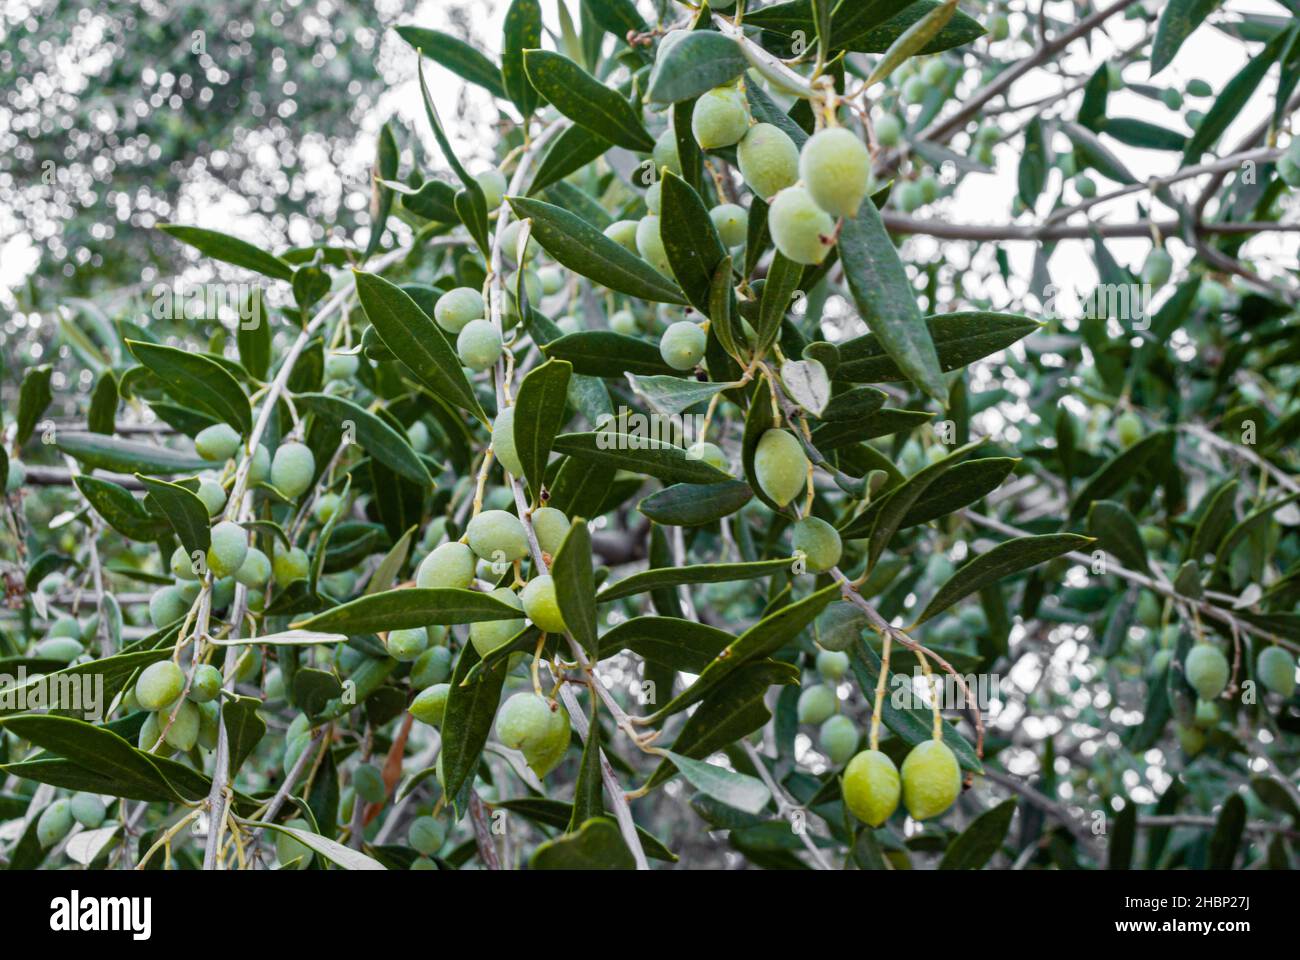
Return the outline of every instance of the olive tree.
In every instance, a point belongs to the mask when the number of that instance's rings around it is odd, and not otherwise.
[[[376,138],[368,231],[288,250],[206,223],[164,223],[159,235],[230,272],[231,283],[143,296],[100,322],[65,313],[56,363],[30,367],[5,404],[6,618],[0,622],[0,808],[8,865],[386,869],[738,867],[815,869],[1294,866],[1300,577],[1296,293],[1287,188],[1300,183],[1300,151],[1288,136],[1300,78],[1300,25],[1190,0],[961,8],[955,0],[672,3],[512,0],[499,39],[403,24],[424,113],[417,130],[390,119]],[[430,90],[452,81],[482,89],[501,115],[488,167],[461,157]],[[1168,85],[1188,37],[1212,29],[1234,37],[1250,55],[1234,76]],[[1012,160],[1017,197],[1003,224],[963,220],[957,197]],[[1051,257],[1088,251],[1097,283],[1079,312],[1060,303]],[[1174,115],[1161,123],[1116,112],[1133,95]],[[1138,178],[1130,170],[1128,147],[1155,153],[1165,173]],[[1262,117],[1238,142],[1223,141],[1247,107]],[[1118,21],[1135,40],[1108,52],[1102,35]]]

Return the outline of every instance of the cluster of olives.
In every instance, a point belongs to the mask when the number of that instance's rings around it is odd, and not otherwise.
[[[75,823],[87,829],[96,829],[104,822],[108,809],[100,796],[80,791],[68,798],[58,798],[47,806],[37,820],[36,835],[41,847],[47,849],[56,845],[69,834]]]
[[[170,751],[187,752],[199,744],[206,749],[215,749],[218,729],[218,713],[216,700],[221,690],[223,679],[220,670],[209,664],[200,664],[195,668],[188,692],[184,691],[187,677],[175,661],[165,660],[150,665],[142,671],[127,699],[128,708],[148,711],[148,715],[139,732],[138,744],[141,749],[152,750],[159,741]]]

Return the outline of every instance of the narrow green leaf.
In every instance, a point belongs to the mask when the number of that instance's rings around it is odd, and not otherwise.
[[[295,629],[337,632],[353,636],[390,630],[519,618],[519,610],[485,593],[469,590],[446,588],[440,589],[400,588],[358,598],[291,625]]]
[[[873,567],[877,562],[899,528],[903,519],[927,490],[938,478],[961,462],[970,452],[983,444],[986,440],[982,439],[960,447],[942,459],[916,473],[890,492],[878,512],[870,534],[868,553],[868,565]]]
[[[635,861],[615,822],[607,817],[596,817],[586,821],[578,830],[539,844],[529,860],[530,870],[635,870]]]
[[[657,346],[643,339],[603,330],[573,332],[546,343],[541,349],[549,359],[569,362],[575,374],[608,378],[620,378],[628,374],[643,376],[672,375],[678,373],[663,360]]]
[[[1092,542],[1090,538],[1074,534],[1052,534],[1048,535],[1019,537],[1002,543],[983,554],[974,557],[961,566],[945,584],[936,592],[916,622],[923,623],[982,587],[1071,551],[1081,549]]]
[[[912,286],[896,250],[886,231],[874,204],[864,202],[855,218],[842,220],[838,249],[847,280],[856,305],[878,341],[903,374],[927,394],[946,407],[947,387],[942,375],[939,359],[928,328],[917,305]]]
[[[441,31],[407,25],[394,28],[398,35],[416,50],[470,82],[481,86],[494,97],[504,99],[506,95],[500,70],[481,52],[461,39]]]
[[[351,423],[355,443],[369,456],[387,466],[397,474],[417,484],[432,486],[433,482],[424,463],[412,448],[406,437],[391,426],[381,417],[366,410],[349,400],[328,393],[306,393],[295,396],[295,402],[300,410],[309,411],[343,430]]]
[[[355,276],[358,298],[366,315],[385,343],[419,381],[439,397],[486,422],[486,418],[457,356],[442,331],[405,291],[377,275],[357,271]]]
[[[1146,549],[1131,512],[1115,501],[1099,500],[1090,505],[1087,521],[1088,534],[1095,538],[1100,547],[1113,555],[1127,568],[1140,572],[1146,572],[1148,568]]]
[[[552,563],[551,572],[555,582],[556,595],[562,617],[569,631],[589,655],[595,656],[598,651],[595,581],[592,565],[592,547],[591,536],[586,521],[580,517],[575,517]]]
[[[596,602],[601,603],[654,590],[688,584],[725,582],[765,576],[791,566],[793,559],[783,558],[751,562],[704,564],[650,569],[627,577],[603,589],[596,597]]]
[[[965,311],[926,317],[925,324],[937,352],[941,371],[947,372],[964,366],[1007,347],[1040,328],[1040,324],[1024,316],[980,311]],[[835,372],[835,380],[859,383],[888,382],[909,379],[907,375],[889,354],[878,336],[873,333],[838,344],[840,363]]]
[[[262,701],[254,697],[235,695],[225,700],[221,706],[221,719],[226,730],[230,760],[229,771],[232,778],[264,737],[268,726],[261,715]]]
[[[1224,803],[1209,840],[1209,847],[1207,867],[1213,870],[1231,870],[1235,863],[1246,824],[1247,812],[1245,803],[1240,793],[1232,793]]]
[[[1160,430],[1147,436],[1109,460],[1093,474],[1076,496],[1070,512],[1070,519],[1074,520],[1083,517],[1093,502],[1100,499],[1108,499],[1121,490],[1152,460],[1165,456],[1173,449],[1174,436],[1170,431]]]
[[[247,397],[236,379],[224,366],[205,356],[170,347],[127,339],[127,346],[135,357],[163,382],[169,394],[177,400],[193,406],[232,426],[244,436],[252,430],[251,408]]]
[[[678,287],[648,263],[606,236],[602,232],[561,207],[525,197],[509,197],[517,218],[532,220],[532,234],[545,251],[562,265],[599,284],[621,293],[650,301],[682,304],[688,302]]]
[[[538,104],[538,93],[530,83],[525,64],[525,51],[540,47],[542,35],[542,14],[539,0],[512,0],[504,21],[504,39],[501,70],[504,88],[509,98],[526,118],[535,110]]]
[[[92,394],[87,416],[87,427],[92,432],[108,435],[115,434],[115,421],[119,398],[116,378],[112,371],[106,370],[99,376]]]
[[[443,778],[447,798],[457,798],[466,782],[472,780],[498,708],[503,684],[508,667],[504,660],[493,668],[480,670],[475,679],[465,683],[467,675],[480,659],[473,645],[466,643],[458,660],[451,681],[441,729]]]
[[[708,316],[715,273],[727,254],[706,208],[698,193],[684,180],[670,171],[665,171],[661,183],[661,232],[666,256],[675,277],[692,304],[702,313]]]
[[[978,500],[999,486],[1019,461],[1013,458],[979,458],[956,464],[932,482],[905,513],[897,526],[900,531],[949,515]],[[883,498],[878,498],[841,528],[841,536],[845,539],[855,539],[868,536],[880,509],[887,500]]]
[[[160,224],[159,229],[184,243],[194,247],[206,256],[260,273],[271,278],[288,281],[292,281],[294,270],[289,263],[247,242],[220,232],[198,227],[173,224]]]
[[[669,33],[660,44],[648,84],[648,100],[659,103],[673,103],[693,99],[710,90],[729,83],[746,71],[748,63],[735,40],[711,30],[681,30]]]
[[[642,616],[621,622],[600,637],[598,658],[602,660],[628,649],[648,662],[675,671],[682,671],[699,674],[727,646],[735,639],[729,632],[701,623],[676,617]]]
[[[1017,798],[1010,798],[981,814],[949,845],[939,865],[940,870],[981,870],[1001,847],[1007,835],[1017,804]]]
[[[522,380],[516,399],[513,429],[516,450],[531,489],[539,495],[542,488],[554,439],[564,422],[572,365],[564,360],[551,359],[532,370]]]
[[[137,474],[137,478],[145,485],[151,498],[165,516],[180,540],[187,554],[192,557],[197,552],[206,554],[211,542],[208,512],[202,500],[187,487],[159,479]]]
[[[1170,0],[1162,10],[1151,52],[1150,76],[1154,77],[1165,69],[1172,61],[1183,43],[1214,9],[1220,5],[1221,0]]]
[[[1184,165],[1198,162],[1203,154],[1212,147],[1231,122],[1239,116],[1275,60],[1281,55],[1293,36],[1288,32],[1283,32],[1274,37],[1258,54],[1252,55],[1245,65],[1224,87],[1189,139],[1183,157]]]
[[[20,447],[31,437],[37,422],[52,400],[52,393],[50,385],[53,371],[51,365],[41,365],[28,369],[23,376],[20,388],[16,420],[15,446]]]
[[[771,793],[764,783],[757,778],[734,772],[707,762],[690,758],[672,751],[664,751],[665,755],[673,762],[679,772],[693,787],[718,801],[747,813],[758,814],[771,802]]]
[[[607,430],[600,432],[562,434],[555,439],[554,450],[585,461],[602,463],[652,476],[667,483],[717,483],[732,479],[729,475],[699,459],[689,457],[683,448],[642,435],[620,433]]]
[[[660,490],[641,500],[636,508],[645,516],[659,524],[675,526],[700,526],[709,524],[736,512],[753,498],[753,492],[745,481],[734,480],[711,484],[676,484]]]
[[[930,45],[952,18],[956,10],[956,0],[948,0],[927,11],[899,35],[890,45],[866,81],[868,86],[881,82],[891,75],[898,66]]]
[[[793,304],[794,297],[798,293],[803,274],[803,267],[775,251],[764,285],[759,306],[756,352],[762,353],[767,351],[780,333],[782,321]]]
[[[576,63],[561,54],[539,49],[526,49],[522,57],[529,81],[560,113],[611,143],[633,151],[648,152],[653,149],[654,139],[648,134],[635,109],[613,88],[602,83]]]
[[[143,542],[154,541],[165,535],[169,527],[167,522],[152,514],[126,489],[115,483],[85,474],[74,476],[73,481],[77,488],[91,505],[113,529],[129,539]]]

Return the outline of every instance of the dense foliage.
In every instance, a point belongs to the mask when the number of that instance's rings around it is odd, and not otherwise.
[[[1300,364],[1294,268],[1258,239],[1295,233],[1282,217],[1300,175],[1300,139],[1289,139],[1300,74],[1300,23],[1198,2],[993,5],[978,18],[952,0],[798,0],[704,4],[512,0],[499,41],[414,24],[393,28],[417,62],[422,129],[386,123],[375,139],[368,231],[339,231],[285,179],[261,213],[315,219],[308,246],[190,221],[119,239],[132,249],[66,274],[63,254],[86,245],[80,217],[66,217],[39,275],[58,324],[35,324],[47,359],[4,387],[2,570],[9,607],[0,623],[0,858],[9,866],[415,869],[722,867],[846,869],[1295,866],[1300,804],[1295,650],[1300,649]],[[454,79],[493,97],[501,117],[490,167],[458,156],[429,88]],[[361,55],[293,77],[311,98],[271,136],[299,137],[374,78]],[[258,5],[254,46],[223,51],[253,71],[229,111],[260,100],[269,60],[320,24]],[[1195,30],[1229,33],[1250,55],[1224,85],[1168,81]],[[220,270],[218,283],[187,275],[106,303],[62,303],[189,249]],[[1007,224],[954,220],[954,193],[1011,161],[1019,192]],[[177,160],[234,134],[231,114],[205,109],[155,115]],[[1058,299],[1051,257],[1068,239],[1087,240],[1098,282],[1078,310]],[[29,163],[60,150],[59,138],[24,121],[6,133]],[[1118,21],[1139,39],[1071,74],[1103,28]],[[20,43],[0,56],[4,70],[30,76],[54,52]],[[1173,113],[1159,124],[1112,109],[1125,90]],[[1120,146],[1155,151],[1169,174],[1139,181]],[[167,195],[177,171],[151,157],[132,174]],[[1239,142],[1222,142],[1238,113],[1265,100],[1261,123]],[[1140,263],[1122,264],[1112,238],[1149,238]],[[1033,245],[1032,276],[1014,270],[1008,242]],[[1009,92],[1036,70],[1045,86],[1029,104]],[[75,147],[88,159],[128,147],[93,137]]]

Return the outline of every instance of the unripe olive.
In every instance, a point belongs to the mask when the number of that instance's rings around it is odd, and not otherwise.
[[[1226,289],[1222,284],[1210,279],[1205,279],[1199,287],[1197,295],[1197,301],[1200,306],[1211,311],[1216,311],[1222,308],[1227,295]]]
[[[172,575],[179,580],[199,580],[199,571],[195,570],[194,563],[182,545],[172,551],[172,559],[168,562],[168,566],[172,571]]]
[[[491,167],[473,176],[483,193],[487,209],[490,211],[498,208],[501,204],[508,186],[504,174],[495,167]]]
[[[249,482],[255,484],[266,480],[270,475],[271,457],[270,453],[265,445],[259,443],[252,458],[249,470]]]
[[[432,646],[419,656],[412,666],[410,680],[413,688],[422,691],[447,680],[451,674],[451,651],[447,646]]]
[[[443,589],[448,588],[467,589],[474,581],[475,565],[473,551],[464,544],[456,542],[440,544],[421,562],[416,575],[416,586],[423,589]]]
[[[806,188],[796,185],[781,190],[773,199],[769,212],[769,228],[774,245],[787,258],[797,263],[808,265],[821,263],[831,248],[834,223],[832,217],[818,206]]]
[[[414,859],[410,865],[409,870],[414,871],[427,871],[439,869],[436,863],[426,856],[421,856]]]
[[[703,358],[707,343],[707,337],[700,325],[686,320],[674,322],[664,333],[659,344],[660,353],[665,362],[675,370],[692,370]]]
[[[924,205],[924,195],[919,184],[913,181],[906,181],[898,185],[894,194],[896,204],[904,213],[910,213]]]
[[[222,685],[222,672],[212,664],[200,664],[195,671],[187,698],[196,703],[204,703],[214,700],[219,693]]]
[[[1161,649],[1156,652],[1149,663],[1147,672],[1150,677],[1157,678],[1163,674],[1173,657],[1173,649]]]
[[[243,562],[235,574],[236,581],[248,587],[260,587],[268,581],[272,573],[272,564],[263,551],[254,546],[250,546]]]
[[[940,57],[936,57],[927,61],[923,68],[922,75],[925,80],[932,85],[938,86],[947,77],[948,71],[948,66]]]
[[[69,810],[78,823],[89,829],[98,828],[103,822],[106,816],[106,806],[99,796],[84,792],[78,792],[70,799]]]
[[[209,517],[215,517],[220,513],[226,504],[227,496],[225,489],[221,484],[209,478],[202,478],[200,482],[196,494],[204,504]]]
[[[1257,662],[1257,676],[1265,688],[1287,699],[1294,694],[1296,687],[1296,661],[1289,652],[1278,646],[1268,646],[1260,652]]]
[[[730,472],[730,466],[722,449],[712,442],[700,441],[687,448],[686,453],[687,459],[699,460],[721,471]]]
[[[845,676],[849,668],[850,659],[848,655],[842,651],[826,650],[820,650],[816,658],[816,668],[820,676],[824,679],[831,682],[837,682]]]
[[[800,154],[799,169],[800,175],[811,197],[820,208],[833,216],[854,217],[868,191],[871,172],[871,158],[866,146],[853,132],[844,127],[828,127],[814,134],[805,144]]]
[[[1144,264],[1141,276],[1143,281],[1156,288],[1164,285],[1169,279],[1172,271],[1173,261],[1169,253],[1162,248],[1155,248],[1149,254]]]
[[[382,802],[386,796],[386,788],[378,768],[370,764],[360,764],[354,771],[352,779],[353,787],[360,798],[372,803]]]
[[[1187,681],[1196,691],[1202,700],[1213,700],[1221,694],[1227,685],[1230,669],[1227,659],[1217,647],[1207,643],[1197,643],[1188,653],[1184,663]]]
[[[155,744],[158,744],[161,734],[161,727],[158,721],[159,713],[149,712],[137,735],[137,745],[140,750],[167,755],[172,752],[170,746],[164,742],[155,751]]]
[[[185,616],[189,610],[191,603],[185,599],[180,590],[175,587],[163,587],[152,595],[149,601],[149,611],[150,621],[155,628],[162,628]]]
[[[988,31],[991,39],[995,41],[1006,40],[1009,35],[1009,22],[1007,16],[1001,13],[997,13],[990,17]]]
[[[348,380],[355,376],[359,366],[359,357],[354,354],[332,352],[326,356],[324,363],[324,375],[327,380],[336,381]]]
[[[665,168],[680,175],[681,169],[677,141],[675,132],[670,126],[657,137],[653,150],[652,157],[657,171],[661,171]]]
[[[389,655],[400,662],[412,662],[428,647],[428,636],[425,627],[396,629],[389,631],[384,641],[386,649]]]
[[[39,844],[44,849],[54,846],[62,840],[72,828],[74,819],[68,799],[59,799],[51,803],[42,813],[38,820],[36,833]]]
[[[1142,437],[1143,429],[1141,419],[1131,411],[1127,411],[1116,418],[1115,425],[1117,438],[1121,446],[1125,448],[1131,447]]]
[[[537,276],[540,283],[543,295],[549,296],[559,292],[564,284],[565,274],[559,267],[548,266],[537,269]]]
[[[1213,89],[1210,84],[1200,78],[1195,78],[1188,81],[1185,87],[1185,91],[1188,96],[1201,97],[1207,97],[1213,95]]]
[[[464,326],[473,320],[485,317],[485,302],[480,292],[470,287],[457,287],[441,295],[434,305],[435,319],[439,326],[451,333],[459,333]]]
[[[526,626],[523,618],[515,619],[479,621],[470,625],[470,640],[480,657],[485,657],[492,651],[506,643]],[[492,590],[489,595],[523,612],[523,606],[517,595],[509,588],[502,587]]]
[[[709,212],[710,218],[724,246],[728,248],[735,248],[746,242],[748,225],[748,211],[739,205],[731,203],[722,203],[712,208]]]
[[[1161,99],[1168,108],[1172,110],[1180,110],[1182,106],[1182,95],[1178,90],[1171,88],[1165,88],[1161,93]]]
[[[1096,195],[1097,189],[1095,182],[1085,174],[1081,173],[1072,178],[1076,190],[1080,196],[1085,199],[1090,199]]]
[[[137,701],[143,709],[151,711],[162,710],[172,704],[180,695],[184,687],[185,679],[184,673],[176,663],[169,659],[151,664],[142,671],[135,684],[135,693]]]
[[[497,718],[497,736],[503,745],[522,751],[528,764],[539,777],[543,777],[558,764],[566,752],[570,742],[569,716],[560,704],[549,701],[533,692],[523,692],[514,695],[502,706]]]
[[[548,573],[535,577],[526,584],[520,594],[520,600],[529,619],[542,631],[548,633],[564,633],[567,628],[558,604],[554,580]]]
[[[65,663],[70,663],[86,652],[80,640],[64,636],[47,637],[37,643],[34,649],[34,655],[40,659],[56,660]]]
[[[517,264],[518,242],[523,225],[522,221],[514,220],[505,227],[501,235],[501,246],[503,254],[510,264]],[[531,262],[537,254],[538,247],[537,242],[530,233],[524,254],[525,260]],[[537,287],[529,289],[529,297],[534,300],[540,299],[541,293],[540,281],[537,281]],[[509,285],[512,290],[514,286],[513,279]]]
[[[1140,623],[1145,627],[1153,629],[1159,625],[1161,616],[1161,609],[1159,600],[1152,593],[1144,592],[1139,595],[1137,607],[1137,616]]]
[[[1061,171],[1063,176],[1067,178],[1072,177],[1077,173],[1077,163],[1072,153],[1064,153],[1058,158],[1057,165]]]
[[[885,754],[877,750],[868,750],[859,753],[850,760],[843,774],[843,799],[850,812],[857,818],[873,827],[878,827],[888,819],[897,808],[901,791],[899,773],[892,760]]]
[[[644,200],[648,211],[653,214],[657,215],[661,214],[662,200],[662,181],[657,180],[646,189],[644,196]]]
[[[661,225],[659,217],[650,214],[642,218],[638,223],[636,231],[636,247],[639,255],[661,273],[671,276],[671,270],[661,236]]]
[[[322,524],[326,523],[335,516],[341,504],[341,499],[338,494],[330,493],[322,493],[315,501],[312,506],[312,515]]]
[[[280,587],[286,587],[294,581],[307,579],[309,572],[309,562],[307,554],[302,548],[292,547],[286,550],[277,540],[273,547],[272,569],[274,578]]]
[[[1148,549],[1155,550],[1162,550],[1168,543],[1168,535],[1166,531],[1159,527],[1150,525],[1144,525],[1139,528],[1140,535],[1144,544]]]
[[[800,723],[821,724],[835,714],[838,706],[838,698],[833,688],[820,684],[815,684],[802,690],[797,703],[797,718]]]
[[[854,756],[859,740],[859,733],[856,726],[850,718],[841,714],[837,714],[827,719],[821,726],[819,732],[819,744],[822,751],[827,755],[833,766],[841,766]]]
[[[315,474],[315,460],[311,450],[304,444],[290,441],[282,444],[278,447],[272,460],[270,478],[271,485],[291,500],[296,499],[308,489]]]
[[[552,507],[540,507],[531,513],[531,522],[540,547],[543,552],[553,557],[558,552],[572,524],[562,511]]]
[[[692,112],[692,131],[701,149],[708,150],[736,144],[746,133],[750,120],[749,109],[743,93],[736,87],[720,87],[709,91],[699,97]]]
[[[569,315],[564,315],[556,320],[556,325],[563,335],[579,332],[583,327],[575,316]]]
[[[519,478],[524,476],[523,465],[518,455],[513,430],[515,407],[509,406],[499,411],[492,427],[491,445],[495,456],[512,476]]]
[[[882,115],[875,121],[874,130],[877,142],[882,146],[887,147],[895,146],[899,142],[902,131],[902,123],[896,115],[887,113]]]
[[[633,313],[626,309],[621,309],[610,315],[609,320],[610,329],[616,333],[629,336],[635,336],[639,331],[638,323]]]
[[[1219,709],[1214,701],[1198,700],[1194,716],[1194,724],[1201,729],[1211,729],[1219,723]]]
[[[199,456],[206,460],[223,462],[234,456],[241,444],[240,434],[227,423],[218,423],[201,430],[195,437],[195,449]]]
[[[478,557],[489,562],[511,562],[527,557],[529,547],[525,530],[519,518],[503,510],[484,510],[470,520],[467,526],[466,535],[469,546]]]
[[[612,240],[631,252],[637,253],[637,236],[638,220],[618,220],[606,227],[603,232],[606,237]]]
[[[407,440],[416,452],[423,453],[428,451],[430,443],[430,437],[428,429],[424,422],[416,421],[406,431]]]
[[[795,184],[799,175],[799,149],[789,135],[773,124],[759,123],[748,129],[737,148],[737,163],[743,179],[756,196],[768,200],[782,190]]]
[[[200,714],[195,704],[187,700],[179,705],[174,718],[169,718],[168,713],[163,712],[159,720],[159,725],[166,728],[165,742],[182,753],[187,752],[193,748],[197,742],[200,723]]]
[[[1193,726],[1185,726],[1176,724],[1176,734],[1183,751],[1190,757],[1194,757],[1203,750],[1206,742],[1204,733],[1199,729]]]
[[[414,819],[407,830],[408,845],[420,853],[426,855],[431,855],[437,852],[442,846],[446,838],[446,828],[441,822],[430,816],[421,816]]]
[[[503,350],[502,338],[491,322],[485,319],[472,320],[462,328],[457,338],[457,352],[462,364],[474,371],[480,372],[489,368],[501,357]]]
[[[277,832],[276,837],[276,857],[281,866],[293,869],[305,869],[310,865],[315,853],[308,847],[289,834]],[[310,832],[310,825],[304,820],[299,818],[288,821],[285,825],[294,828]]]
[[[930,88],[923,78],[918,76],[912,76],[905,80],[900,91],[900,96],[903,102],[917,104],[923,102]]]
[[[428,687],[420,692],[412,702],[408,710],[417,720],[435,727],[441,726],[450,690],[449,683],[441,682]]]
[[[842,551],[842,544],[840,536],[833,526],[820,518],[809,516],[801,519],[794,525],[792,537],[794,552],[803,553],[807,570],[814,573],[826,572],[839,563]]]
[[[231,576],[237,572],[247,557],[249,548],[247,531],[234,521],[222,521],[211,529],[211,542],[207,554],[208,567],[217,578]]]
[[[779,506],[784,507],[804,489],[808,471],[809,462],[798,440],[789,432],[778,429],[769,429],[761,436],[754,455],[754,468],[757,481],[765,493]]]
[[[219,719],[218,706],[216,702],[196,704],[199,714],[199,721],[198,744],[203,749],[212,750],[217,746]]]
[[[913,819],[925,820],[942,814],[954,803],[961,790],[961,777],[959,764],[955,755],[943,741],[931,739],[913,747],[904,760],[901,770],[902,790],[905,805]]]
[[[854,605],[846,602],[835,602],[827,606],[814,623],[815,637],[817,643],[827,651],[844,651],[861,639],[863,632],[868,626],[866,614]]]

